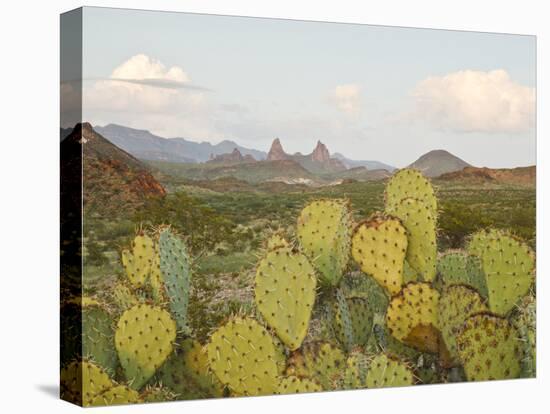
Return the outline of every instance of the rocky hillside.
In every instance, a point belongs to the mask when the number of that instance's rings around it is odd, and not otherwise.
[[[503,184],[535,187],[536,183],[536,166],[530,166],[528,167],[522,167],[507,169],[498,169],[467,167],[462,170],[441,175],[438,179],[445,181],[452,181],[460,183],[481,185],[486,184]]]
[[[210,159],[207,163],[226,164],[245,163],[256,162],[255,158],[251,155],[247,154],[243,156],[241,152],[235,147],[232,152],[218,155],[211,154]]]
[[[145,165],[133,156],[117,147],[96,132],[88,122],[78,126],[62,141],[61,146],[82,146],[83,164],[83,203],[86,214],[110,214],[130,212],[142,204],[148,197],[161,197],[166,194],[165,189],[153,176]]]
[[[459,171],[471,165],[445,150],[433,150],[423,155],[414,162],[408,166],[419,170],[427,177],[436,177],[449,172]]]

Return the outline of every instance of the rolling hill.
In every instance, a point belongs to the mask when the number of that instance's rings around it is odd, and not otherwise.
[[[443,174],[462,170],[466,167],[470,167],[471,165],[445,150],[433,150],[419,157],[416,161],[409,165],[409,168],[414,168],[420,170],[426,177],[437,177]]]
[[[524,186],[534,187],[536,184],[536,166],[530,166],[526,167],[520,167],[508,169],[499,169],[467,167],[462,170],[444,174],[438,177],[438,180],[449,182],[451,181],[462,184],[471,184],[475,185],[490,184],[502,184]]]
[[[65,148],[82,146],[83,200],[84,208],[87,214],[107,214],[124,211],[129,212],[141,205],[150,197],[161,197],[166,194],[165,189],[152,175],[145,164],[126,152],[117,147],[96,132],[88,122],[76,126],[73,130],[61,143],[63,152]]]

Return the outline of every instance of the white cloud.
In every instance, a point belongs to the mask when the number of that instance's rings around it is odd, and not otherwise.
[[[190,76],[179,66],[166,67],[162,62],[140,53],[132,57],[114,69],[109,78],[86,83],[84,88],[83,107],[83,118],[95,124],[110,123],[118,123],[128,126],[140,127],[145,126],[152,131],[165,136],[188,136],[200,139],[216,138],[220,136],[211,126],[212,106],[207,97],[208,92],[192,86]]]
[[[468,70],[464,70],[437,77],[430,77],[422,81],[417,85],[412,94],[415,103],[414,118],[424,120],[441,129],[462,132],[509,133],[528,131],[534,125],[535,117],[535,89],[515,83],[505,70],[495,70],[487,72]]]
[[[361,89],[359,85],[355,84],[343,84],[335,87],[330,95],[330,99],[339,110],[349,115],[356,115],[360,111],[361,107]]]

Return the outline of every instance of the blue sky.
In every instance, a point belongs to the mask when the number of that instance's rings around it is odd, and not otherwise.
[[[287,152],[310,152],[319,138],[332,152],[340,152],[353,159],[375,159],[401,167],[432,149],[446,149],[477,166],[506,167],[535,164],[535,37],[525,36],[311,22],[93,8],[86,8],[84,14],[84,108],[84,119],[96,124],[116,123],[149,130],[159,135],[217,142],[229,138],[245,146],[268,150],[272,139],[278,136]]]

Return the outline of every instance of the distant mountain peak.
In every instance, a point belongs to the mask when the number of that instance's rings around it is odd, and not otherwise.
[[[279,139],[280,138],[275,138],[272,143],[271,147],[268,153],[267,158],[268,161],[276,161],[289,159],[289,155],[285,152]]]
[[[252,162],[256,161],[254,157],[250,154],[242,155],[238,148],[235,148],[229,153],[220,154],[215,156],[212,153],[210,159],[207,163],[233,163]]]
[[[316,146],[311,155],[312,160],[315,161],[322,162],[326,162],[330,160],[330,154],[326,146],[319,140],[318,140]]]
[[[471,165],[446,150],[440,149],[430,151],[419,157],[416,161],[409,165],[410,168],[414,168],[420,170],[426,177],[437,177],[443,174],[459,171],[466,167],[470,167]]]

